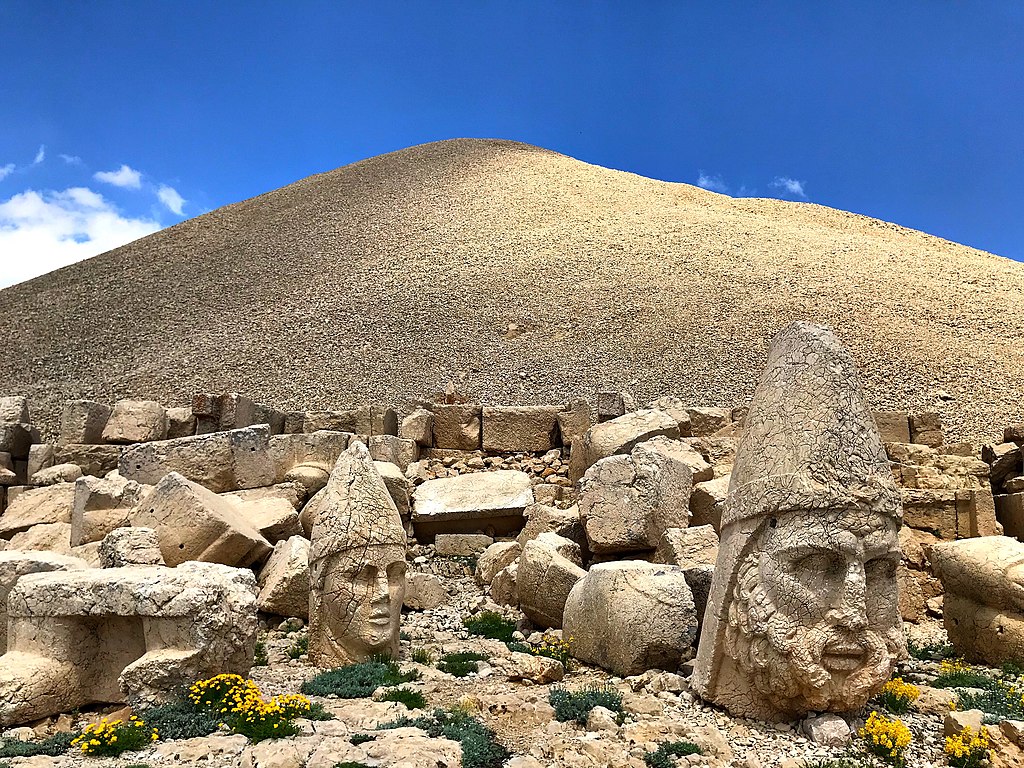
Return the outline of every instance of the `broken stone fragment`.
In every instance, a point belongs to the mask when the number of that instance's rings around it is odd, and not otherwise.
[[[418,408],[403,419],[399,431],[399,437],[412,440],[422,448],[432,448],[433,432],[433,415],[430,411],[423,408]]]
[[[717,533],[711,525],[703,525],[695,527],[667,529],[658,544],[655,554],[655,562],[687,568],[705,565],[713,566],[717,558],[719,541]]]
[[[477,556],[493,543],[493,538],[480,534],[438,534],[435,538],[435,551],[438,556],[447,557],[459,556],[464,557]]]
[[[8,595],[20,577],[27,574],[64,570],[77,570],[89,568],[89,564],[78,558],[51,552],[12,550],[0,551],[0,655],[7,650],[7,601]]]
[[[191,408],[187,407],[177,407],[167,409],[166,413],[168,426],[167,433],[167,439],[174,439],[193,436],[196,434],[197,422],[196,417]]]
[[[102,477],[111,471],[118,469],[122,448],[116,445],[66,444],[55,447],[53,460],[55,464],[71,463],[76,464],[82,469],[83,475]]]
[[[674,418],[664,411],[647,409],[629,413],[614,419],[593,426],[571,447],[569,479],[576,483],[583,476],[587,469],[599,460],[613,455],[629,453],[638,443],[644,442],[658,435],[674,438],[680,437],[678,424]]]
[[[167,424],[166,411],[160,403],[153,401],[121,400],[116,402],[103,430],[102,441],[109,444],[122,444],[157,441],[167,439]]]
[[[375,435],[369,437],[368,446],[371,456],[376,461],[389,462],[395,464],[403,471],[413,462],[419,459],[419,448],[416,442],[410,439],[406,439],[391,435]]]
[[[71,521],[71,545],[76,546],[101,540],[113,530],[128,525],[130,512],[150,489],[130,480],[124,479],[116,472],[103,479],[90,476],[80,478],[75,482]]]
[[[560,410],[556,415],[562,447],[569,448],[574,440],[581,437],[591,426],[591,411],[589,403],[584,400],[575,400],[567,404],[564,409]]]
[[[518,559],[522,549],[518,541],[510,542],[496,542],[487,547],[477,560],[474,577],[478,585],[483,586],[490,585],[498,572]]]
[[[301,536],[293,536],[276,544],[272,553],[259,575],[259,587],[258,606],[261,611],[281,616],[308,619],[309,611],[309,560],[310,542]]]
[[[75,400],[66,402],[61,413],[58,443],[63,444],[97,444],[102,442],[102,435],[110,414],[110,407],[101,403],[85,400]]]
[[[496,535],[505,535],[522,529],[524,510],[534,502],[530,478],[525,472],[512,470],[500,470],[491,472],[480,472],[426,481],[418,486],[413,493],[413,507],[412,518],[418,541],[430,542],[437,533],[472,533],[483,531]]]
[[[8,453],[16,461],[26,461],[32,444],[39,442],[39,431],[29,424],[8,422],[10,423],[0,423],[0,452]]]
[[[447,593],[439,579],[432,574],[417,572],[412,572],[407,575],[404,607],[413,610],[431,610],[443,604],[447,598]]]
[[[6,538],[37,525],[51,523],[66,523],[70,525],[75,486],[71,483],[61,483],[54,485],[28,489],[22,492],[9,502],[7,509],[0,517],[0,538]]]
[[[538,539],[527,542],[519,558],[516,576],[516,583],[521,611],[539,628],[562,628],[563,610],[570,591],[587,573],[577,564],[558,552],[555,540],[562,538],[549,533]],[[561,539],[566,545],[575,546],[571,541]]]
[[[473,405],[432,405],[433,421],[432,444],[434,448],[473,451],[481,449],[481,422],[482,410],[479,404]]]
[[[29,477],[29,485],[42,486],[53,485],[59,483],[70,483],[74,482],[83,475],[82,469],[77,464],[67,463],[53,465],[45,469],[41,469]]]
[[[165,565],[159,546],[159,540],[155,529],[138,527],[124,527],[113,530],[105,536],[100,543],[98,554],[101,568],[113,568],[131,566],[142,566]]]
[[[29,479],[37,473],[54,465],[54,446],[50,444],[42,443],[30,446],[27,462],[26,474]]]

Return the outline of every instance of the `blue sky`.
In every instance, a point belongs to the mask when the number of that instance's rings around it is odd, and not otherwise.
[[[891,221],[1024,261],[1024,3],[1018,2],[669,2],[237,2],[0,2],[0,285],[10,284],[209,210],[366,157],[428,141],[464,136],[509,138],[539,145],[597,164],[740,195],[806,200]]]

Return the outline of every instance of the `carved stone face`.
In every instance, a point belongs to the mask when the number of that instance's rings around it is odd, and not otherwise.
[[[351,661],[362,661],[376,654],[397,656],[402,605],[404,601],[406,568],[405,553],[400,546],[371,546],[360,550],[349,550],[336,557],[326,571],[324,587],[324,603],[327,627],[337,654]]]
[[[781,709],[806,710],[852,709],[862,705],[889,676],[894,659],[902,655],[903,639],[898,611],[895,572],[899,562],[898,521],[889,514],[865,509],[834,511],[793,510],[768,519],[758,538],[758,545],[742,564],[734,593],[728,644],[732,656],[762,694],[773,697]]]

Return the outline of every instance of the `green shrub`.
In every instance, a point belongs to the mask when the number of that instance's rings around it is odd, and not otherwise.
[[[370,661],[349,665],[321,673],[302,684],[301,692],[308,695],[323,696],[335,695],[340,698],[365,698],[371,696],[377,688],[395,686],[418,679],[420,674],[416,671],[402,672],[393,660],[375,659]]]
[[[157,730],[162,739],[186,739],[206,736],[217,731],[220,720],[211,713],[186,701],[178,701],[146,709],[142,714],[145,721]]]
[[[990,674],[980,669],[976,669],[961,661],[954,661],[946,660],[940,663],[940,673],[931,684],[936,688],[971,688],[990,689],[995,687],[998,681]]]
[[[482,661],[486,661],[489,657],[485,654],[473,652],[458,652],[443,655],[438,663],[437,668],[441,671],[452,675],[456,677],[464,677],[470,674],[478,671],[478,662]]]
[[[948,642],[942,642],[923,644],[919,644],[909,639],[907,645],[910,656],[916,659],[924,661],[940,661],[953,658],[957,655],[954,649]]]
[[[525,643],[517,641],[512,641],[505,644],[510,652],[514,652],[532,654],[533,652],[533,648]]]
[[[357,746],[361,744],[376,740],[377,736],[376,734],[359,733],[352,735],[349,739],[350,743]]]
[[[159,737],[157,731],[133,714],[127,721],[119,719],[109,721],[105,718],[89,725],[71,743],[73,747],[77,747],[85,755],[92,757],[117,757],[128,751],[138,751],[148,746]]]
[[[288,649],[287,654],[291,659],[298,659],[307,654],[309,640],[308,635],[303,635]]]
[[[443,737],[460,742],[462,750],[462,768],[500,768],[510,756],[509,751],[496,740],[494,732],[478,720],[458,709],[446,710],[436,709],[432,714],[413,718],[404,716],[392,722],[380,725],[379,730],[404,727],[417,727],[427,732],[433,738]]]
[[[269,666],[269,661],[265,642],[261,640],[256,643],[254,654],[253,666]]]
[[[591,710],[597,706],[601,706],[621,716],[623,712],[622,707],[622,694],[613,688],[609,687],[595,688],[585,688],[578,691],[571,691],[557,686],[549,691],[549,702],[554,709],[556,719],[561,722],[574,721],[580,724],[585,724]]]
[[[512,642],[512,636],[516,629],[515,623],[495,611],[484,611],[477,615],[464,618],[463,625],[470,634],[477,635],[492,639],[496,639],[506,643]]]
[[[985,713],[983,720],[986,724],[996,724],[1002,720],[1024,720],[1024,702],[1021,691],[1015,686],[1002,681],[997,681],[994,685],[977,692],[963,692],[958,695],[958,708],[962,710],[978,709]]]
[[[431,655],[427,650],[420,648],[412,650],[412,660],[417,663],[425,665],[429,665],[432,663],[433,659]]]
[[[317,702],[311,702],[309,710],[299,716],[303,718],[314,721],[325,721],[335,719],[335,716],[330,712],[325,709],[323,705]]]
[[[676,741],[674,742],[664,742],[658,745],[657,750],[644,754],[644,761],[649,768],[675,768],[675,762],[673,758],[703,753],[696,744],[684,741]]]
[[[52,757],[60,756],[70,749],[72,741],[77,738],[77,734],[67,733],[58,733],[37,742],[30,742],[13,739],[0,739],[0,758],[32,757],[42,755]]]
[[[339,762],[334,765],[333,768],[372,768],[364,763],[359,762],[347,761],[342,761],[344,762]]]
[[[426,707],[426,699],[420,691],[404,688],[390,688],[380,698],[381,701],[389,701],[398,702],[404,704],[407,709],[422,709]]]

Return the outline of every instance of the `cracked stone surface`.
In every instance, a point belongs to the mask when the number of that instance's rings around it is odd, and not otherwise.
[[[791,719],[813,711],[847,711],[859,708],[882,686],[906,651],[897,601],[896,569],[900,561],[898,534],[902,515],[900,496],[851,358],[829,329],[797,321],[776,336],[748,412],[722,516],[722,536],[693,676],[694,690],[736,715],[774,721]]]
[[[339,458],[325,487],[313,501],[310,556],[309,655],[311,662],[323,667],[335,667],[383,654],[397,657],[402,606],[404,599],[406,571],[406,536],[398,510],[365,445],[356,440]]]

